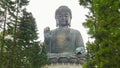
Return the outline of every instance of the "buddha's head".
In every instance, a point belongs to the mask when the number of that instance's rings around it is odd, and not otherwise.
[[[71,25],[71,21],[72,17],[71,10],[66,6],[60,6],[56,11],[55,13],[56,25],[58,27],[70,26]]]

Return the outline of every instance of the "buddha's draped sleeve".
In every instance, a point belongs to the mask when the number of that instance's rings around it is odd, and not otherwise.
[[[51,52],[51,31],[44,33],[44,41],[47,52]]]
[[[80,32],[78,31],[76,31],[76,33],[75,44],[76,48],[79,47],[84,47],[84,45],[82,37]]]

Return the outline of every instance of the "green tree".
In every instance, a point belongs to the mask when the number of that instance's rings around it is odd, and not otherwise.
[[[40,57],[42,57],[38,59],[40,59],[40,63],[39,61],[40,64],[40,68],[41,67],[47,64],[47,59],[48,61],[47,56],[47,54],[45,46],[44,42],[42,45],[41,43],[42,49],[40,55],[41,53]]]
[[[45,49],[40,41],[38,41],[38,35],[37,31],[36,24],[35,20],[32,14],[32,13],[26,11],[26,10],[24,6],[28,5],[29,1],[27,0],[14,0],[16,1],[10,0],[0,0],[0,32],[0,68],[39,68],[43,65],[46,64],[46,58],[47,60]]]
[[[25,68],[27,67],[28,68],[39,68],[44,64],[46,63],[41,61],[42,60],[46,60],[46,58],[47,57],[43,56],[47,54],[43,51],[46,50],[41,46],[43,46],[42,43],[41,44],[38,40],[37,42],[38,38],[38,36],[37,32],[36,23],[34,18],[32,14],[32,13],[27,12],[25,8],[23,11],[23,16],[22,18],[21,16],[19,29],[18,33],[19,31],[18,35],[19,34],[18,38],[19,40],[18,39],[19,45],[19,47],[20,45],[22,49],[21,50],[21,54],[23,57],[21,58],[25,60],[23,61],[25,64]],[[43,49],[45,50],[42,50]],[[29,63],[26,63],[27,62]]]
[[[8,0],[0,0],[0,10],[1,8],[0,13],[0,17],[1,15],[0,20],[1,27],[0,30],[0,38],[1,36],[0,43],[0,67],[3,68],[19,68],[16,66],[19,66],[18,62],[19,60],[18,56],[19,50],[18,50],[19,48],[16,41],[17,41],[16,36],[18,35],[16,34],[18,25],[17,24],[19,23],[19,19],[21,12],[20,13],[21,9],[23,9],[22,7],[28,4],[28,1],[26,0],[22,1],[24,0],[14,0],[16,1]]]
[[[117,57],[120,57],[120,49],[119,44],[120,46],[120,40],[119,36],[120,32],[120,2],[119,0],[108,0],[110,1],[104,0],[79,0],[80,4],[81,5],[89,9],[90,10],[89,15],[85,15],[87,16],[87,20],[82,24],[86,27],[90,29],[89,30],[88,34],[90,34],[92,39],[93,37],[95,40],[94,42],[90,43],[90,41],[87,45],[88,53],[87,57],[88,56],[87,60],[88,60],[86,64],[85,65],[86,68],[96,68],[94,67],[101,68],[118,68],[120,67],[119,62],[120,62],[120,58]]]

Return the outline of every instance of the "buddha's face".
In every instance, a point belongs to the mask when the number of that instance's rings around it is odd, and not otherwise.
[[[69,26],[70,24],[70,19],[71,21],[70,14],[67,12],[62,12],[57,15],[57,19],[58,25],[64,27],[65,26]]]

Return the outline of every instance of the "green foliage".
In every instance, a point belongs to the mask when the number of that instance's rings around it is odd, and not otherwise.
[[[90,28],[89,29],[88,35],[89,34],[92,36],[90,37],[95,39],[95,41],[91,43],[89,42],[88,41],[87,48],[88,52],[87,59],[87,63],[83,66],[86,68],[95,68],[93,67],[102,68],[118,68],[120,67],[119,62],[120,62],[120,58],[117,57],[120,57],[120,52],[119,54],[120,49],[119,44],[120,46],[119,40],[120,40],[119,36],[120,32],[120,22],[119,24],[120,20],[120,1],[118,0],[108,0],[110,1],[104,0],[79,0],[80,4],[81,5],[89,9],[90,10],[89,15],[85,15],[87,16],[87,20],[83,24],[86,28]]]
[[[20,25],[18,33],[19,35],[18,34],[19,41],[18,41],[20,46],[21,46],[22,49],[23,47],[22,53],[23,51],[22,56],[24,52],[24,57],[25,57],[29,60],[26,60],[30,63],[26,64],[27,65],[31,67],[29,68],[40,68],[42,64],[43,65],[47,63],[43,62],[42,61],[42,60],[46,60],[45,57],[46,53],[45,52],[41,52],[45,50],[46,49],[42,49],[42,45],[43,46],[41,42],[41,45],[39,41],[36,40],[38,39],[36,25],[35,19],[33,17],[31,13],[26,12],[25,8],[23,11],[23,16],[20,20],[20,24],[18,25]]]
[[[36,24],[35,20],[32,14],[32,13],[26,11],[26,9],[22,6],[24,6],[28,5],[29,1],[27,0],[14,0],[16,1],[8,0],[1,0],[0,3],[0,35],[0,68],[41,68],[42,65],[46,64],[46,52],[44,51],[45,49],[42,50],[42,48],[44,48],[42,43],[38,41],[38,35],[37,31]],[[42,61],[44,62],[41,62]]]

